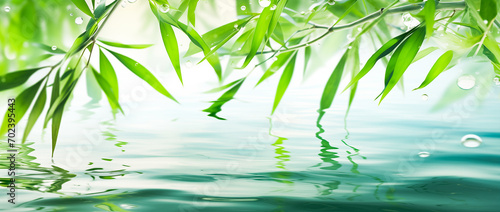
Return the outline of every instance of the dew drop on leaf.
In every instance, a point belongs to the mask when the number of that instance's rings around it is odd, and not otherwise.
[[[242,6],[239,8],[243,11],[247,10],[246,9],[246,6]]]
[[[419,157],[424,158],[431,156],[430,155],[430,153],[428,152],[419,152],[418,155]]]
[[[464,75],[460,77],[459,77],[457,81],[457,84],[461,89],[468,90],[474,87],[475,85],[475,77],[471,75]]]
[[[161,4],[159,8],[160,12],[165,13],[166,13],[170,10],[170,6],[167,4]]]
[[[274,4],[273,4],[270,9],[271,10],[276,10],[277,6]]]
[[[482,139],[478,136],[473,134],[469,134],[462,137],[461,141],[462,145],[466,147],[473,148],[480,146],[482,142]]]
[[[83,18],[82,17],[78,17],[75,19],[75,22],[77,25],[81,25],[83,22]]]
[[[57,48],[57,46],[52,46],[51,48],[54,52]]]
[[[5,6],[4,9],[5,12],[10,12],[11,8],[9,6]]]
[[[326,2],[330,5],[335,5],[336,2],[333,0],[329,0]]]
[[[271,1],[269,0],[259,0],[259,5],[262,7],[268,7],[271,3]]]
[[[128,0],[129,3],[134,3],[138,0]]]
[[[496,76],[493,80],[493,82],[496,84],[494,85],[500,86],[500,79],[497,77]]]

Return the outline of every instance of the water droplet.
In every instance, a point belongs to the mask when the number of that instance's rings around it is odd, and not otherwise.
[[[496,76],[493,80],[493,81],[495,84],[495,85],[499,86],[500,84],[500,79],[497,77]]]
[[[468,90],[474,87],[475,85],[475,80],[474,76],[470,75],[462,75],[464,76],[459,77],[457,81],[457,84],[461,89]]]
[[[139,64],[140,63],[135,63],[135,66],[138,66]]]
[[[329,0],[326,2],[330,5],[334,5],[336,2],[333,0]]]
[[[238,29],[239,25],[238,27],[238,24],[234,24],[234,28],[237,29]]]
[[[73,13],[68,14],[71,16],[73,16]]]
[[[75,22],[77,25],[81,25],[83,22],[83,18],[82,17],[78,17],[75,19]]]
[[[424,158],[431,156],[430,155],[430,153],[428,152],[419,152],[418,155],[419,157]]]
[[[245,7],[244,5],[239,8],[243,11],[247,10],[246,9],[246,5]]]
[[[5,12],[10,12],[11,8],[9,6],[5,6],[4,9]]]
[[[53,46],[50,48],[54,51],[57,50],[57,46]]]
[[[348,49],[352,49],[352,46],[348,46]]]
[[[271,10],[275,10],[277,7],[277,5],[273,4],[270,9]]]
[[[354,37],[350,34],[348,34],[347,37],[348,42],[350,42],[354,41]]]
[[[170,10],[170,6],[167,4],[161,4],[159,8],[160,12],[165,13],[166,13]]]
[[[271,1],[269,0],[259,0],[259,5],[262,7],[268,7],[271,3]]]
[[[488,20],[484,20],[484,22],[483,20],[484,24],[488,24]]]
[[[473,148],[480,146],[482,142],[482,139],[478,136],[473,134],[469,134],[462,137],[461,142],[463,146]]]
[[[429,98],[427,94],[423,94],[422,96],[422,100],[425,101],[427,101]]]
[[[128,0],[129,3],[134,3],[138,0]]]

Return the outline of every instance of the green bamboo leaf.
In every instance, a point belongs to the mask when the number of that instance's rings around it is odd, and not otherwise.
[[[106,11],[106,1],[104,0],[105,1],[100,1],[99,5],[97,7],[94,11],[94,15],[95,19],[99,20],[105,13]]]
[[[39,68],[35,68],[17,71],[5,74],[0,76],[0,80],[2,83],[0,87],[0,91],[11,89],[21,85],[25,83],[33,74],[42,69],[46,68],[48,67],[37,67]]]
[[[312,48],[309,46],[307,46],[304,50],[304,68],[303,73],[305,77],[308,66],[311,56],[312,52]]]
[[[453,57],[453,51],[450,50],[441,55],[431,69],[425,79],[420,86],[414,89],[415,90],[421,89],[425,87],[429,84],[438,76],[443,72],[450,63]]]
[[[440,49],[437,47],[429,47],[425,49],[418,52],[418,53],[415,57],[415,58],[412,63],[414,63],[425,57],[436,50]]]
[[[46,83],[42,88],[42,89],[32,109],[28,118],[27,124],[23,134],[22,143],[26,143],[25,142],[30,132],[38,119],[43,111],[47,98],[46,87]]]
[[[33,45],[45,51],[55,54],[66,54],[66,51],[63,50],[59,48],[57,48],[54,50],[53,51],[52,47],[41,43],[33,43]]]
[[[91,17],[94,17],[92,12],[89,8],[85,0],[71,0],[77,8],[78,8],[84,13]]]
[[[173,29],[169,24],[163,22],[159,22],[162,39],[166,50],[173,66],[181,83],[183,83],[181,69],[179,56],[179,52],[177,40]]]
[[[136,75],[145,81],[149,84],[156,90],[160,93],[173,100],[176,102],[178,101],[163,87],[163,86],[158,80],[150,71],[140,64],[134,60],[130,58],[115,52],[111,51],[107,49],[110,53],[114,55],[117,59],[131,71]]]
[[[349,83],[343,91],[344,92],[345,91],[351,86],[357,82],[369,72],[373,67],[378,60],[386,56],[392,52],[400,43],[414,32],[419,27],[416,27],[398,36],[393,38],[387,42],[372,55],[368,60],[364,66],[356,76]]]
[[[119,88],[117,76],[115,71],[113,67],[108,59],[102,50],[103,49],[99,49],[100,54],[99,59],[100,65],[99,67],[100,73],[105,80],[106,78],[106,80],[110,87],[112,91],[116,96],[117,101],[119,98]]]
[[[52,120],[52,157],[53,157],[55,149],[57,142],[58,136],[63,114],[65,104],[67,100],[67,97],[56,109],[53,115]]]
[[[380,103],[387,95],[397,83],[414,59],[418,52],[425,38],[426,28],[420,27],[407,39],[399,46],[395,53],[396,57],[394,55],[389,62],[390,65],[392,61],[396,61],[392,73],[390,80],[384,89],[382,93]],[[391,69],[392,67],[387,66]]]
[[[90,101],[97,102],[102,99],[102,90],[99,86],[97,80],[96,82],[95,78],[91,72],[88,71],[85,73],[87,94],[92,100]]]
[[[272,115],[279,104],[284,94],[287,89],[289,84],[291,81],[293,73],[295,66],[296,58],[297,54],[294,54],[294,55],[290,60],[285,68],[278,84],[278,85],[273,105],[273,108],[271,113]]]
[[[277,58],[266,71],[255,86],[257,86],[265,80],[274,74],[289,61],[292,56],[296,54],[296,51],[289,51],[291,52],[286,52],[282,53],[275,58]]]
[[[352,58],[352,65],[351,78],[354,78],[357,73],[357,71],[358,73],[360,68],[359,47],[359,40],[356,40],[354,44],[353,43],[350,57]],[[346,112],[346,118],[351,108],[357,89],[358,83],[355,83],[351,88],[349,98],[348,106]]]
[[[220,97],[215,101],[213,103],[210,107],[202,111],[204,112],[208,112],[210,114],[208,115],[217,118],[217,119],[226,120],[216,115],[222,110],[222,106],[234,98],[234,96],[240,88],[246,78],[242,78],[238,80],[229,84],[234,85]]]
[[[268,31],[268,35],[272,35],[276,27],[281,16],[281,14],[284,9],[286,4],[287,4],[288,0],[280,0],[277,4],[270,21]],[[272,5],[275,3],[274,1],[270,4]]]
[[[435,0],[427,0],[425,3],[423,11],[424,13],[424,17],[426,28],[426,36],[429,37],[431,36],[434,30],[434,24],[435,20],[434,19],[436,8],[436,4]]]
[[[55,75],[54,80],[52,84],[52,88],[51,95],[49,110],[46,115],[43,127],[45,129],[47,126],[48,122],[51,118],[52,115],[49,116],[50,108],[52,107],[56,107],[55,105],[58,98],[59,98],[60,92],[60,79],[61,81],[60,74],[60,70],[58,70]],[[71,73],[73,72],[67,71],[65,73]],[[66,75],[69,76],[69,75],[70,74]],[[64,78],[64,73],[63,75]]]
[[[107,41],[99,39],[98,41],[109,46],[121,48],[127,48],[138,49],[142,49],[147,48],[152,46],[152,44],[124,44],[115,42]]]
[[[349,54],[349,50],[347,50],[343,55],[342,57],[333,71],[326,84],[324,89],[320,103],[320,110],[322,111],[326,109],[330,108],[331,105],[337,92],[346,64],[347,59]]]
[[[210,90],[205,92],[206,93],[214,93],[222,91],[234,86],[236,84],[245,79],[242,79],[244,78],[237,80],[236,80],[232,82],[227,84]]]
[[[82,72],[80,71],[77,75],[79,76],[75,78],[75,71],[72,71],[72,72],[66,81],[65,85],[62,89],[58,89],[60,88],[60,81],[59,73],[57,73],[54,79],[52,94],[51,99],[51,103],[46,116],[45,115],[44,128],[45,128],[50,120],[53,119],[56,112],[61,107],[65,108],[64,107],[65,103],[66,103],[75,87]],[[57,112],[61,114],[63,113],[61,112]]]
[[[479,13],[482,19],[487,21],[488,23],[495,19],[497,15],[497,1],[499,0],[481,0],[481,3]]]
[[[43,79],[42,79],[19,94],[15,99],[15,118],[17,122],[18,123],[23,117],[33,101],[42,83]],[[8,116],[8,111],[4,114],[4,118],[1,126],[0,129],[1,134],[5,134],[7,131],[8,122],[7,121],[9,117]]]
[[[107,97],[112,109],[119,109],[124,115],[124,113],[119,103],[117,93],[115,93],[111,87],[112,87],[104,77],[100,74],[93,68],[91,68],[93,74],[100,87],[104,92]]]
[[[192,24],[194,27],[195,25],[195,10],[197,6],[199,0],[189,0],[188,15],[188,22]]]
[[[250,51],[247,55],[243,64],[241,68],[245,68],[255,56],[257,52],[260,48],[266,35],[274,11],[271,10],[270,7],[266,7],[261,13],[254,31],[254,35],[252,39],[252,42]]]
[[[245,18],[244,18],[221,26],[211,30],[208,32],[202,35],[202,39],[206,42],[208,46],[212,47],[216,46],[225,40],[226,40],[226,38],[231,36],[235,31],[238,31],[248,23],[253,17],[253,16]],[[185,56],[190,56],[197,53],[202,51],[202,49],[195,45],[190,44],[189,48]],[[237,26],[236,28],[234,27]]]

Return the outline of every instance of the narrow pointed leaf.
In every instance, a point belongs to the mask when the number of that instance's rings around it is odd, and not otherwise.
[[[287,4],[288,0],[280,0],[277,4],[269,24],[268,35],[274,34],[273,33],[276,27],[281,16],[281,14],[284,9],[286,4]],[[271,5],[275,3],[273,2],[272,2]],[[270,5],[269,7],[271,7]]]
[[[112,54],[124,65],[131,71],[136,75],[145,81],[149,84],[156,90],[160,93],[173,100],[177,103],[177,101],[164,87],[158,80],[150,71],[140,64],[134,60],[130,58],[115,52],[108,50],[111,54]]]
[[[71,0],[77,8],[83,12],[84,13],[91,17],[93,17],[93,13],[92,12],[89,8],[85,0]]]
[[[348,56],[349,51],[346,51],[342,57],[333,71],[326,84],[322,95],[320,105],[320,109],[321,111],[329,108],[331,105],[337,92],[338,88],[340,84],[341,80]]]
[[[425,49],[418,52],[418,53],[414,59],[413,62],[414,63],[425,57],[436,50],[440,48],[437,47],[429,47]]]
[[[234,86],[236,84],[245,79],[242,79],[244,78],[237,80],[236,80],[223,86],[218,87],[205,92],[206,93],[214,93],[222,91]]]
[[[37,68],[27,69],[9,73],[0,76],[1,82],[2,82],[0,86],[0,91],[11,89],[21,85],[27,82],[27,81],[33,74],[42,69],[47,67],[39,67]]]
[[[257,86],[265,80],[274,74],[285,65],[296,52],[297,51],[289,51],[291,52],[286,52],[282,53],[276,57],[278,59],[277,60],[273,62],[260,79],[256,85]]]
[[[306,73],[310,59],[311,58],[312,50],[310,46],[307,46],[304,50],[304,68],[303,73],[304,71],[304,75],[305,77]]]
[[[429,84],[438,76],[445,70],[450,63],[453,57],[453,51],[449,51],[445,52],[442,56],[440,56],[429,72],[425,79],[420,86],[414,89],[414,90],[421,89],[425,87]]]
[[[434,17],[436,10],[436,4],[435,0],[428,0],[425,2],[424,9],[421,11],[424,12],[424,17],[426,28],[426,37],[430,37],[432,34],[434,30],[434,28],[433,27],[435,22]]]
[[[152,44],[124,44],[116,42],[107,41],[103,40],[97,40],[100,42],[109,46],[121,48],[127,48],[138,49],[142,49],[147,48],[152,46]]]
[[[115,71],[113,67],[108,59],[102,50],[100,48],[99,53],[100,51],[99,59],[100,65],[99,67],[100,73],[104,79],[106,79],[107,82],[115,95],[117,100],[119,99],[119,88],[117,76]]]
[[[163,42],[168,55],[173,66],[181,83],[183,83],[181,69],[180,62],[178,45],[176,37],[173,28],[168,24],[163,22],[159,22],[160,26],[160,30]]]
[[[371,56],[360,71],[350,82],[346,87],[344,91],[357,82],[363,77],[371,70],[378,60],[386,56],[392,52],[403,40],[412,34],[418,27],[415,27],[409,31],[402,34],[388,41]]]
[[[241,68],[245,68],[255,56],[262,44],[268,30],[269,25],[272,18],[273,12],[270,8],[271,7],[266,7],[261,13],[256,26],[255,28],[250,51],[247,55],[243,64]]]
[[[295,67],[296,57],[296,53],[290,60],[285,68],[278,84],[278,85],[273,105],[273,108],[271,114],[273,114],[274,113],[290,83],[292,78],[293,72]]]
[[[123,113],[124,113],[119,103],[117,95],[111,88],[111,86],[105,78],[95,70],[96,69],[91,68],[93,74],[96,80],[101,88],[104,92],[107,97],[112,109],[118,109]]]
[[[44,85],[32,109],[28,118],[27,124],[23,134],[22,143],[24,143],[33,127],[43,111],[47,99],[46,86],[47,85]]]
[[[479,13],[482,19],[488,21],[488,23],[496,18],[497,14],[497,1],[499,0],[481,0],[481,3]]]
[[[45,51],[55,54],[66,54],[66,51],[65,51],[61,49],[56,47],[56,49],[54,50],[52,49],[53,47],[40,43],[33,43],[33,45]]]
[[[195,15],[195,11],[199,0],[189,0],[188,15],[188,19],[189,23],[191,23],[194,27],[195,25],[195,19],[196,21]]]
[[[52,157],[53,157],[55,149],[57,142],[58,136],[63,114],[65,104],[67,100],[66,98],[56,109],[53,115],[52,120]]]
[[[393,73],[388,83],[384,89],[382,93],[380,103],[387,95],[397,83],[414,59],[418,52],[425,38],[426,29],[421,27],[400,45],[396,51],[398,56],[399,57],[391,57],[391,61],[389,61],[389,65],[392,60],[396,60]]]

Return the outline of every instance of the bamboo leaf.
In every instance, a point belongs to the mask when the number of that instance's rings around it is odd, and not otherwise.
[[[257,52],[260,48],[262,44],[268,30],[269,25],[272,18],[273,12],[270,8],[271,7],[266,7],[261,13],[254,31],[254,35],[252,39],[252,42],[250,51],[247,55],[243,64],[241,68],[245,68],[255,56]]]
[[[269,24],[268,35],[272,35],[276,27],[281,16],[281,14],[284,9],[286,4],[287,4],[288,0],[280,0],[277,4]],[[274,2],[271,3],[274,4]]]
[[[434,17],[436,9],[436,4],[435,0],[427,0],[425,3],[425,5],[423,10],[424,14],[424,18],[426,27],[426,37],[430,37],[432,34],[434,30],[434,21],[435,23]]]
[[[15,113],[16,121],[19,122],[23,117],[33,101],[42,83],[43,79],[42,79],[19,94],[15,99]],[[8,118],[8,113],[6,112],[1,126],[0,129],[1,134],[5,134],[7,131],[8,122],[7,121],[9,117]]]
[[[53,157],[55,149],[57,142],[58,136],[63,114],[65,104],[67,100],[67,98],[59,105],[58,105],[53,115],[52,120],[52,157]]]
[[[310,46],[307,46],[304,50],[304,68],[303,73],[305,77],[306,73],[310,59],[311,58],[312,50]]]
[[[215,101],[213,103],[210,107],[202,111],[204,112],[208,112],[210,117],[211,116],[221,120],[226,120],[216,115],[221,111],[222,106],[234,98],[234,96],[240,88],[246,78],[242,78],[230,84],[234,84],[234,86],[232,87],[227,91],[220,97]]]
[[[271,76],[284,66],[296,52],[297,51],[289,51],[291,52],[286,52],[282,53],[276,57],[278,59],[271,64],[271,65],[266,71],[255,86],[257,86],[265,80]]]
[[[118,81],[115,70],[114,69],[110,62],[102,50],[100,48],[99,52],[100,52],[99,60],[100,64],[99,68],[100,72],[100,74],[106,80],[110,87],[112,91],[115,95],[117,100],[119,99],[119,88]]]
[[[96,80],[101,88],[104,92],[107,97],[112,109],[119,109],[122,113],[123,114],[124,113],[120,105],[118,100],[118,96],[113,90],[111,87],[112,87],[104,77],[100,74],[93,68],[91,68],[93,74]]]
[[[97,102],[102,98],[102,90],[99,86],[97,80],[96,82],[95,78],[91,72],[88,71],[85,73],[87,94],[92,100],[90,101]]]
[[[57,48],[54,50],[53,51],[52,47],[41,43],[33,43],[33,45],[45,51],[55,54],[66,54],[66,51],[63,50],[59,48]]]
[[[173,100],[176,102],[178,101],[163,87],[163,86],[158,80],[150,71],[140,64],[134,60],[130,58],[115,52],[111,51],[107,49],[110,53],[114,55],[117,59],[131,71],[136,75],[145,81],[149,84],[156,90],[160,93]]]
[[[124,44],[115,42],[107,41],[99,39],[98,41],[109,46],[121,48],[127,48],[138,49],[142,49],[147,48],[152,46],[152,44]]]
[[[227,89],[233,86],[243,80],[245,79],[243,77],[242,79],[236,80],[223,86],[218,87],[205,92],[206,93],[214,93],[222,91]]]
[[[24,143],[33,127],[43,111],[46,101],[47,97],[46,88],[46,83],[42,88],[42,89],[32,109],[28,118],[27,124],[23,134],[22,143]]]
[[[322,111],[329,108],[331,105],[337,92],[343,73],[349,53],[348,49],[343,55],[342,57],[333,71],[326,84],[321,98],[320,105],[320,110]]]
[[[479,13],[482,19],[487,21],[488,23],[495,19],[497,15],[497,1],[499,0],[481,0],[481,3]]]
[[[387,95],[397,83],[412,62],[417,54],[425,38],[426,28],[420,27],[407,39],[399,46],[395,53],[396,57],[394,55],[389,62],[390,65],[392,61],[396,61],[392,73],[390,80],[387,84],[382,93],[380,103]],[[388,64],[388,68],[391,68]]]
[[[188,22],[192,24],[194,27],[195,25],[195,10],[197,6],[199,0],[189,0],[188,15]]]
[[[413,33],[419,27],[416,27],[404,33],[394,38],[393,38],[387,42],[372,55],[368,60],[364,66],[360,71],[349,83],[343,91],[343,92],[349,88],[351,86],[356,83],[370,71],[378,60],[386,56],[392,52],[401,42]]]
[[[429,84],[438,76],[443,72],[450,63],[453,57],[453,51],[450,50],[441,55],[431,69],[425,79],[420,86],[414,89],[415,90],[421,89],[425,87]]]
[[[2,83],[0,87],[0,91],[6,90],[17,87],[25,83],[33,74],[42,69],[46,68],[48,67],[39,67],[37,68],[27,69],[9,73],[0,76],[0,80]]]
[[[179,56],[179,52],[177,40],[175,34],[171,25],[167,24],[163,22],[160,22],[160,30],[163,42],[168,55],[180,81],[183,83],[181,69]]]
[[[94,16],[92,12],[89,8],[85,0],[71,0],[78,9],[79,9],[84,13],[91,17],[95,17]]]
[[[272,115],[280,102],[291,81],[293,73],[295,66],[296,58],[296,54],[294,54],[294,55],[290,60],[285,68],[278,84],[278,85],[273,105],[273,108],[271,113]]]
[[[414,63],[425,57],[436,50],[440,48],[437,47],[429,47],[425,49],[418,52],[418,53],[415,57],[412,63]]]

